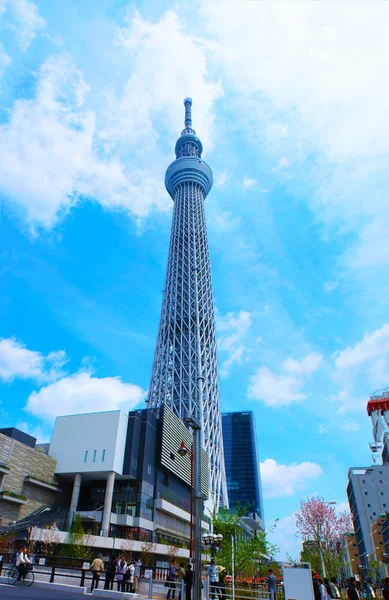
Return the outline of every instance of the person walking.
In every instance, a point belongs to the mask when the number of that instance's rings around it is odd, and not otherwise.
[[[126,586],[126,590],[130,593],[134,593],[134,582],[135,566],[135,562],[136,561],[132,560],[126,571],[125,579],[126,583],[125,588]]]
[[[167,580],[169,583],[168,590],[166,598],[166,600],[169,600],[170,596],[173,600],[175,599],[176,583],[178,577],[178,573],[176,567],[176,560],[177,559],[173,558],[169,567],[168,576]]]
[[[193,582],[193,573],[192,566],[189,562],[187,565],[186,572],[184,580],[185,584],[185,600],[191,600],[191,594]]]
[[[268,571],[268,577],[267,581],[268,585],[268,591],[270,594],[270,600],[276,600],[276,587],[277,581],[276,577],[273,572],[273,570],[269,568]]]
[[[92,580],[91,584],[90,593],[92,593],[94,588],[98,588],[101,573],[104,571],[104,564],[102,560],[102,555],[98,554],[97,558],[94,559],[90,567],[90,569],[92,572]]]

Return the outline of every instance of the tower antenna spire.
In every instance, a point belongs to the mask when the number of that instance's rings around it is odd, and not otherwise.
[[[187,129],[191,129],[192,127],[192,113],[191,115],[192,99],[188,97],[184,99],[185,111],[185,128]]]

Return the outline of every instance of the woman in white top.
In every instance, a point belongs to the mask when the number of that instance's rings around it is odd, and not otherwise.
[[[28,552],[26,547],[24,547],[20,552],[17,558],[16,563],[19,573],[19,580],[23,577],[25,577],[28,568],[28,564],[32,564],[28,556]]]

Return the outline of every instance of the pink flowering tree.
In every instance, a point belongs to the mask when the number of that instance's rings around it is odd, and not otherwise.
[[[313,497],[306,500],[300,500],[300,509],[295,514],[297,529],[315,561],[310,561],[321,565],[322,575],[336,576],[342,561],[342,554],[343,542],[345,535],[353,530],[350,513],[346,511],[337,514],[333,506],[320,497]]]

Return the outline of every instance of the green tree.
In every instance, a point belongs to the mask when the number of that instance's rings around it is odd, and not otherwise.
[[[247,510],[238,506],[233,512],[224,508],[219,510],[217,514],[213,519],[213,529],[215,533],[223,535],[223,539],[216,557],[217,563],[225,567],[228,572],[232,574],[232,546],[234,546],[234,571],[236,576],[240,575],[251,576],[260,571],[260,564],[264,562],[265,557],[274,555],[276,551],[275,546],[271,545],[266,538],[266,534],[262,530],[258,529],[254,531],[254,535],[248,535],[244,528],[244,524],[242,518],[247,514]]]
[[[92,550],[95,540],[94,536],[89,532],[85,533],[80,514],[78,512],[74,517],[70,531],[70,538],[69,543],[66,549],[66,555],[70,557],[86,559],[91,559],[94,550]]]

